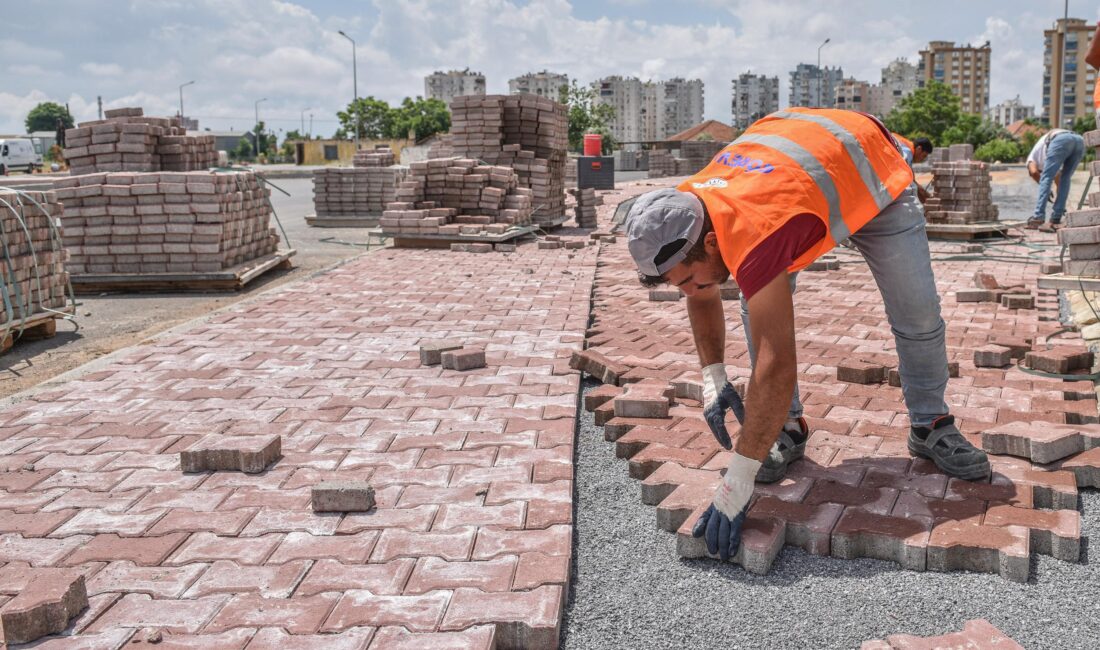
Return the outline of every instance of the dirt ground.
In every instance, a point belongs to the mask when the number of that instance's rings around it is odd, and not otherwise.
[[[40,341],[17,341],[14,347],[0,357],[0,398],[20,392],[109,353],[141,342],[167,329],[274,287],[306,277],[365,252],[363,248],[322,240],[331,238],[350,243],[366,243],[365,233],[352,229],[322,229],[308,227],[303,218],[312,211],[312,181],[308,179],[275,179],[273,183],[291,193],[289,197],[273,190],[273,206],[286,231],[291,244],[297,251],[291,270],[270,272],[255,280],[239,293],[194,294],[104,294],[93,296],[77,296],[76,322],[59,321],[56,336]]]

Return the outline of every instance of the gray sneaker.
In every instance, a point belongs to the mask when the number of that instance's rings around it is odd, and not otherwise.
[[[806,445],[809,435],[808,427],[804,418],[799,418],[797,428],[790,429],[790,425],[785,425],[776,442],[763,462],[756,477],[756,482],[767,483],[778,482],[784,478],[789,464],[794,462],[804,457]],[[801,442],[796,442],[797,438]]]
[[[953,416],[947,415],[939,418],[929,427],[911,427],[908,439],[908,449],[912,455],[933,461],[939,469],[950,476],[964,480],[987,480],[990,476],[991,470],[988,458],[985,452],[975,447],[963,436],[955,425]]]

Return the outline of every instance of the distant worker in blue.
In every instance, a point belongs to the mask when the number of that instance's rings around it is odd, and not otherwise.
[[[1039,189],[1035,211],[1026,224],[1027,229],[1054,232],[1061,227],[1061,221],[1065,211],[1073,173],[1080,164],[1085,154],[1085,144],[1082,136],[1074,132],[1063,129],[1052,129],[1036,143],[1027,158],[1027,170],[1032,179],[1039,184]],[[1046,218],[1046,210],[1053,184],[1057,188],[1049,224]]]
[[[903,156],[911,169],[914,164],[923,163],[933,151],[933,146],[930,140],[925,137],[919,137],[914,140],[910,140],[896,133],[891,133],[898,144]],[[918,198],[921,204],[925,203],[930,196],[927,190],[917,182],[916,185]]]

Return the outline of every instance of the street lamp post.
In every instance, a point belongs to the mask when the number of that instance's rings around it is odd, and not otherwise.
[[[310,113],[310,124],[309,129],[307,133],[309,137],[309,139],[312,139],[312,133],[313,115],[314,114]]]
[[[181,121],[184,115],[183,88],[190,85],[194,84],[196,82],[193,80],[182,84],[179,87],[179,109]]]
[[[817,51],[817,67],[819,75],[819,82],[817,91],[817,107],[821,108],[821,88],[824,82],[824,73],[821,67],[821,51],[824,46],[830,42],[831,38],[826,38],[824,42],[819,47]]]
[[[301,111],[300,116],[300,133],[304,135],[305,133],[305,127],[304,116],[305,112],[310,110],[310,106]]]
[[[259,155],[260,133],[258,111],[258,104],[267,100],[267,98],[258,99],[254,104],[254,116],[255,120],[254,133],[254,152],[258,160]]]
[[[350,41],[352,45],[353,55],[353,101],[352,106],[356,116],[355,137],[355,149],[359,150],[359,134],[361,127],[361,117],[357,102],[358,97],[357,88],[357,69],[356,42],[342,30],[337,32]]]

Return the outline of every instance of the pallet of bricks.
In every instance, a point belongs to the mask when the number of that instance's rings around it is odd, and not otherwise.
[[[66,144],[64,155],[72,175],[114,171],[148,172],[153,171],[189,171],[209,168],[218,165],[214,135],[189,136],[178,118],[144,117],[142,108],[122,108],[103,111],[106,119],[81,123],[75,128],[66,130]]]
[[[56,332],[56,318],[73,311],[67,303],[68,275],[66,268],[67,255],[57,225],[63,207],[54,191],[22,191],[0,188],[0,299],[0,352],[9,349],[15,340],[50,337]]]
[[[655,149],[649,152],[649,166],[647,174],[648,178],[659,178],[664,177],[677,176],[679,169],[678,158],[674,157],[668,150],[660,149]]]
[[[684,161],[684,171],[680,175],[692,175],[704,169],[729,143],[710,140],[694,140],[681,143],[681,157]]]
[[[408,168],[395,165],[395,154],[387,145],[371,150],[360,150],[355,153],[352,167],[334,167],[315,170],[313,174],[315,212],[318,217],[346,217],[355,220],[372,217],[376,218],[385,210],[385,206],[395,200],[397,184],[405,179]],[[362,225],[376,225],[369,223]]]
[[[1100,192],[1093,192],[1087,196],[1087,207],[1080,210],[1066,212],[1062,228],[1058,230],[1058,240],[1065,248],[1062,272],[1068,276],[1100,278]],[[1093,148],[1100,155],[1100,130],[1084,133],[1086,147]],[[1100,160],[1094,160],[1088,167],[1093,178],[1100,177]]]
[[[410,165],[408,177],[398,184],[395,201],[387,205],[380,222],[384,235],[397,238],[413,238],[426,235],[452,237],[456,240],[487,235],[503,235],[511,229],[529,225],[532,220],[532,189],[520,186],[519,177],[510,167],[483,164],[474,159],[458,157],[415,162]]]
[[[593,229],[597,227],[597,206],[603,205],[603,197],[597,194],[595,188],[584,188],[580,189],[570,189],[569,194],[573,196],[575,200],[575,206],[574,211],[577,224],[579,228]]]
[[[503,165],[512,168],[517,174],[520,187],[530,189],[532,193],[534,223],[544,228],[559,225],[565,218],[565,171],[568,143],[567,111],[564,105],[546,98],[528,94],[512,95],[473,95],[456,97],[452,102],[451,144],[456,155],[480,160],[491,165]]]
[[[933,162],[932,197],[927,200],[924,207],[927,221],[933,223],[963,225],[999,221],[999,208],[993,204],[990,172],[987,163],[965,159],[973,150],[971,145],[951,145],[960,148],[950,153],[949,158],[959,156],[960,160]]]
[[[178,172],[138,173],[118,172],[82,175],[56,181],[56,194],[64,204],[64,241],[72,256],[69,268],[75,279],[84,274],[214,273],[277,252],[279,237],[271,224],[267,190],[252,172]]]

